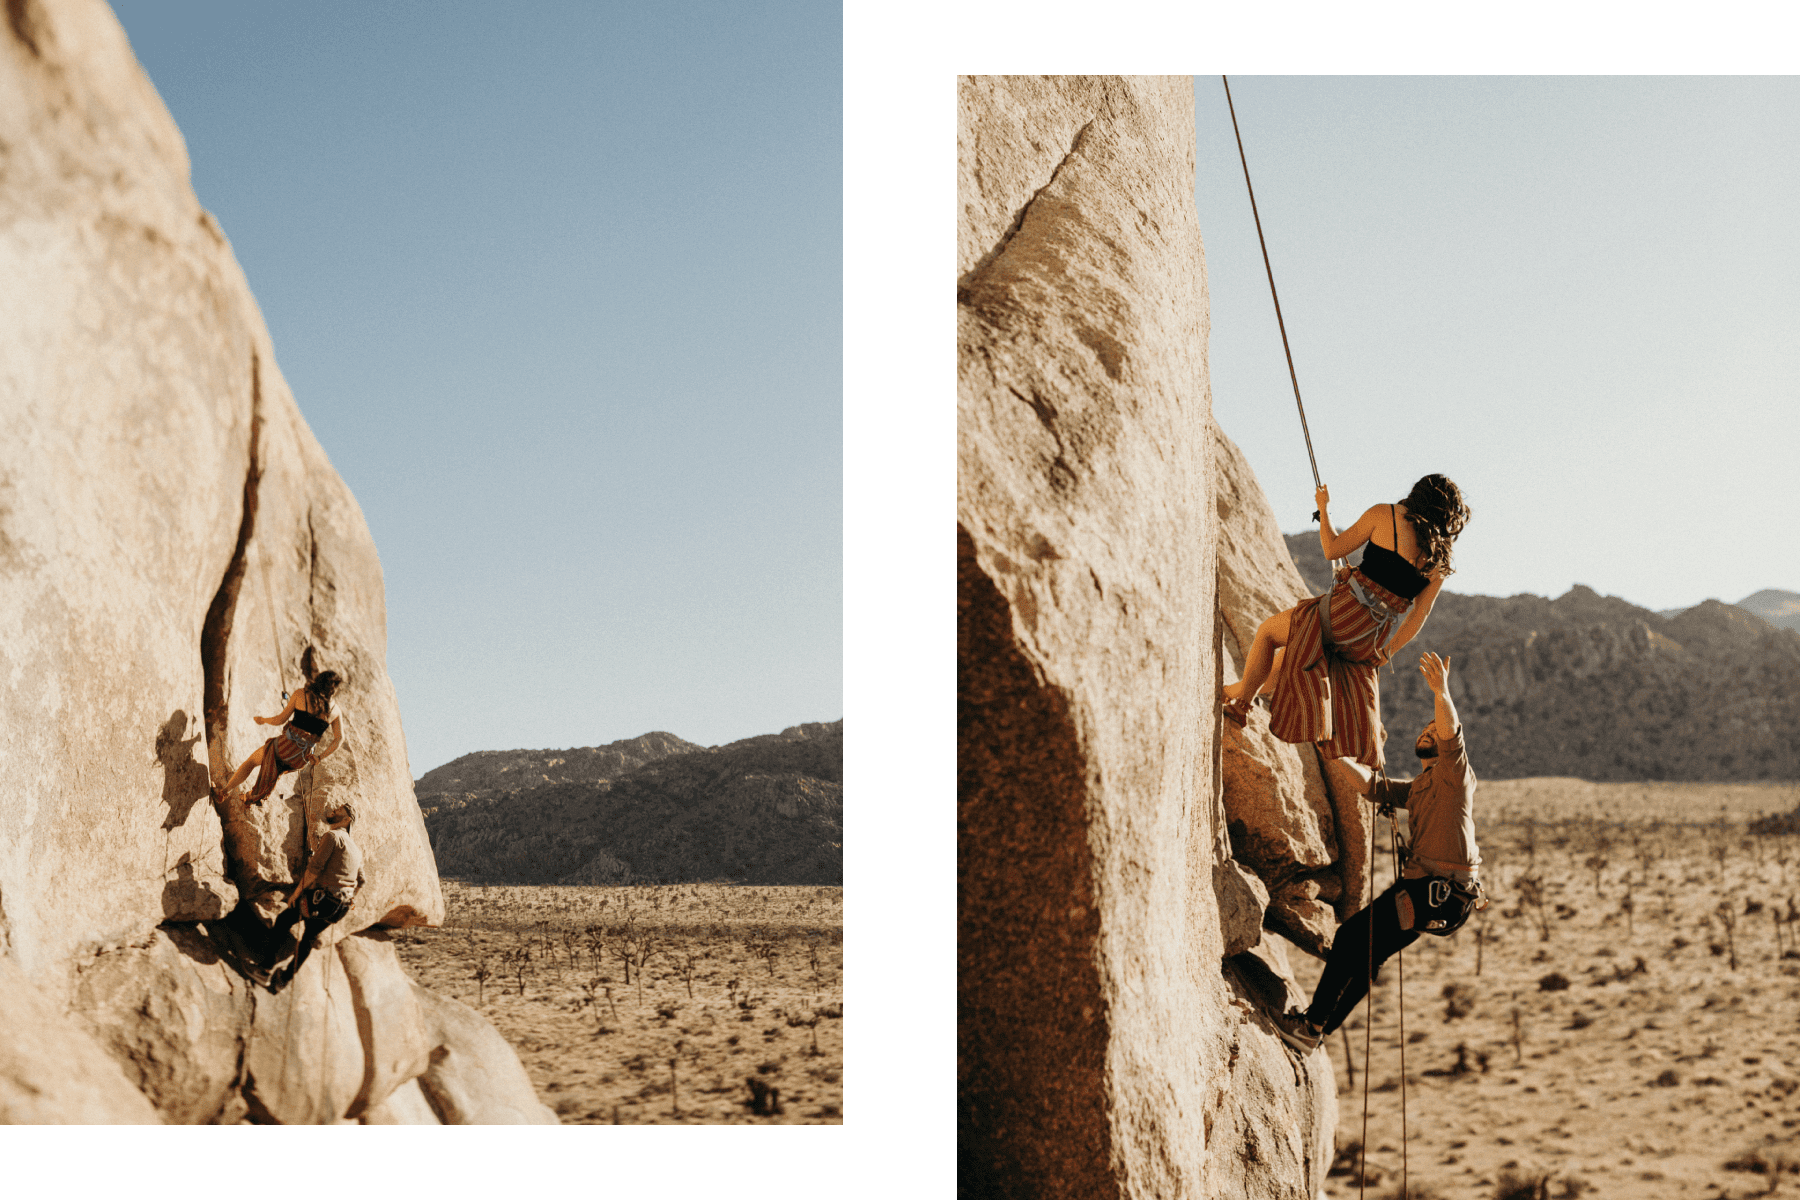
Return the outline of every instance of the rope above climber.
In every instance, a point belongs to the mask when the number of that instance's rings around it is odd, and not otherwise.
[[[254,767],[258,772],[257,779],[246,799],[246,804],[259,805],[272,792],[280,774],[313,765],[335,752],[342,744],[343,738],[339,715],[332,712],[331,697],[343,680],[334,670],[321,671],[287,699],[286,707],[273,717],[252,716],[256,724],[284,726],[281,731],[248,756],[221,790],[221,798],[229,799]],[[328,730],[332,736],[329,746],[322,753],[317,749]]]

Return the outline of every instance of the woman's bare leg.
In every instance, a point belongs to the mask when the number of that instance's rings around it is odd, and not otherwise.
[[[244,760],[222,790],[223,794],[229,794],[237,789],[253,770],[261,765],[267,746],[266,742]]]
[[[1235,710],[1246,710],[1249,702],[1271,677],[1279,649],[1284,649],[1290,633],[1291,609],[1272,615],[1259,626],[1245,664],[1244,677],[1237,683],[1224,685],[1224,693]]]
[[[1256,694],[1263,695],[1271,693],[1274,688],[1274,681],[1280,675],[1281,663],[1285,653],[1285,647],[1277,647],[1274,652],[1271,670],[1269,675]]]

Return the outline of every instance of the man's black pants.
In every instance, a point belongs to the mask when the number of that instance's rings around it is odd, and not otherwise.
[[[349,912],[349,905],[337,897],[316,887],[305,894],[307,913],[303,914],[301,903],[292,904],[278,916],[272,928],[274,952],[264,965],[269,967],[279,960],[279,950],[293,926],[304,918],[305,926],[288,972],[290,978],[297,975],[320,935]]]
[[[1408,881],[1398,881],[1339,927],[1306,1017],[1325,1034],[1334,1033],[1367,994],[1370,980],[1387,960],[1419,938],[1418,929],[1401,930],[1396,899]],[[1372,966],[1370,939],[1373,930]],[[1415,903],[1415,913],[1423,910]]]

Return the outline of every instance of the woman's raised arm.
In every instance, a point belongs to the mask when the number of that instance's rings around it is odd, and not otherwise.
[[[295,710],[295,697],[290,696],[284,709],[277,716],[266,718],[253,715],[253,721],[258,724],[269,725],[284,725],[292,716]]]
[[[1316,494],[1319,510],[1321,548],[1328,561],[1342,559],[1370,540],[1383,506],[1370,507],[1351,527],[1339,534],[1333,532],[1326,509],[1329,499],[1328,488],[1321,487]]]
[[[1422,628],[1441,589],[1445,577],[1440,569],[1431,573],[1430,581],[1422,593],[1414,600],[1386,652],[1389,658],[1398,653]]]

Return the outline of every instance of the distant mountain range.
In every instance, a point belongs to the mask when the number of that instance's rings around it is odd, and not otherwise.
[[[1441,593],[1424,630],[1380,676],[1390,769],[1397,774],[1414,774],[1413,740],[1432,714],[1430,696],[1415,665],[1420,651],[1451,655],[1453,685],[1476,772],[1491,778],[1561,775],[1600,781],[1669,780],[1704,782],[1800,780],[1800,629],[1776,626],[1764,613],[1793,618],[1800,595],[1770,589],[1731,606],[1714,600],[1666,616],[1578,585],[1556,600],[1525,594],[1504,598]],[[1331,578],[1314,532],[1286,536],[1297,566],[1316,595]]]
[[[1736,602],[1735,606],[1755,614],[1776,627],[1800,631],[1800,593],[1774,589],[1764,589]],[[1677,616],[1688,609],[1659,610],[1659,615],[1670,617]]]
[[[525,884],[602,884],[728,881],[762,885],[842,883],[842,721],[807,724],[709,749],[660,731],[605,746],[559,750],[483,751],[461,757],[422,776],[415,786],[441,875],[470,882]]]

